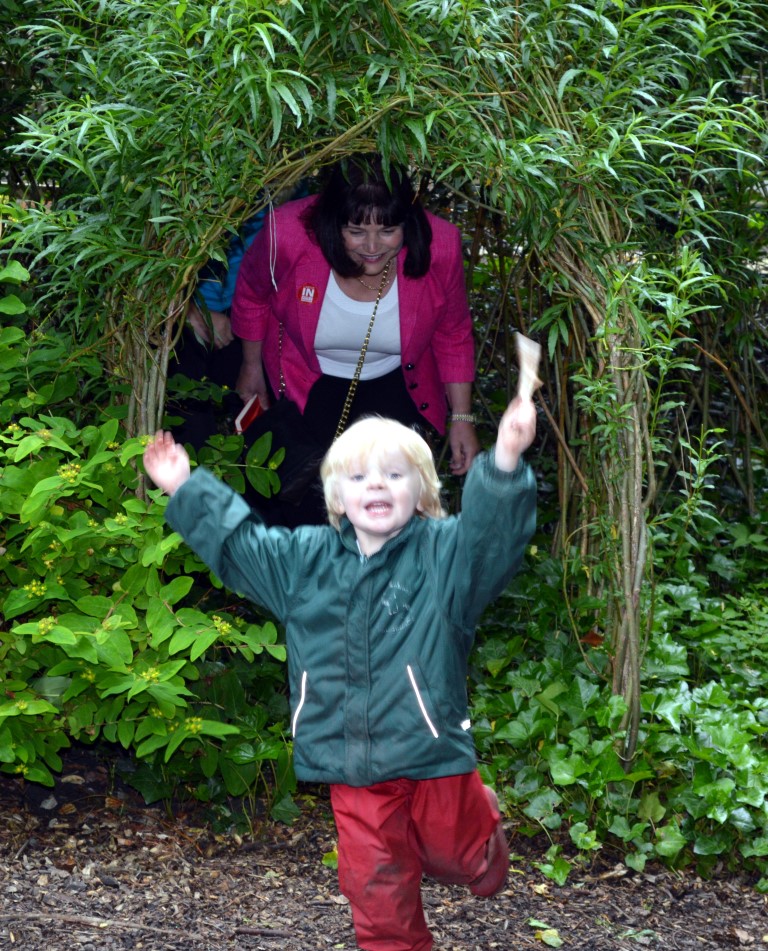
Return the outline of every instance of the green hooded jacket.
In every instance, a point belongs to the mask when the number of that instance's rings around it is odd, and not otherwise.
[[[340,532],[329,526],[306,526],[293,530],[264,527],[242,498],[205,470],[198,468],[167,504],[166,518],[226,586],[260,605],[286,626],[295,772],[300,780],[365,786],[396,778],[426,779],[471,772],[476,762],[467,709],[467,661],[479,615],[504,587],[518,568],[535,525],[535,478],[523,460],[512,474],[497,470],[491,452],[476,458],[466,479],[460,515],[437,520],[415,516],[370,559],[360,555],[353,526],[344,519]]]

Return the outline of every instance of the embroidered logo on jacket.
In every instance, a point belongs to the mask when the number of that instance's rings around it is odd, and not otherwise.
[[[390,618],[390,622],[387,626],[387,632],[395,632],[410,626],[412,622],[410,614],[411,603],[410,598],[410,591],[394,580],[388,584],[387,590],[381,599],[381,603],[386,609]]]

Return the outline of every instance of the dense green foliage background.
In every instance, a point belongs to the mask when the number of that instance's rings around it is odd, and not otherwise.
[[[0,0],[0,10],[17,29],[2,31],[5,151],[0,241],[7,256],[0,342],[2,570],[5,582],[0,652],[6,698],[0,706],[0,763],[5,771],[48,783],[68,742],[106,740],[134,753],[133,780],[150,799],[184,791],[216,803],[268,789],[275,815],[290,816],[292,791],[279,632],[219,586],[162,524],[162,500],[145,491],[136,463],[144,436],[162,421],[167,368],[197,271],[247,216],[350,149],[376,149],[415,168],[430,206],[459,222],[467,238],[467,272],[478,338],[478,405],[487,442],[515,383],[512,332],[520,329],[545,343],[540,439],[531,458],[541,478],[541,527],[524,576],[486,618],[472,670],[476,731],[485,771],[532,835],[545,836],[543,872],[562,881],[572,862],[599,848],[616,848],[635,869],[648,861],[748,864],[764,887],[768,846],[764,596],[765,376],[765,94],[766,4],[505,2],[402,0],[380,3],[38,0],[32,7]],[[237,437],[221,437],[200,459],[240,486]],[[255,465],[270,466],[266,445]]]

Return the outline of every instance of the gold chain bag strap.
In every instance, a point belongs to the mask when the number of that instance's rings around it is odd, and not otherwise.
[[[386,264],[378,290],[372,314],[354,374],[350,384],[335,435],[334,440],[338,438],[345,429],[348,421],[352,403],[357,389],[374,325],[375,319],[384,288],[387,283],[392,260]]]
[[[280,466],[280,483],[279,496],[282,502],[298,505],[304,497],[309,486],[316,480],[320,463],[327,447],[321,446],[307,425],[295,401],[287,399],[282,355],[284,339],[284,327],[280,321],[278,343],[279,367],[279,385],[277,397],[273,404],[253,421],[246,431],[247,452],[260,437],[271,432],[276,444],[284,449],[285,454]],[[349,387],[334,439],[338,437],[346,426],[369,344],[376,314],[389,274],[390,262],[384,271],[366,336],[362,346],[357,366]]]

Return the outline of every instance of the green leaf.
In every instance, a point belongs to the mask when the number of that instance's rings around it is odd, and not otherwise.
[[[582,71],[580,68],[570,68],[563,73],[559,81],[557,89],[557,96],[558,100],[562,100],[565,90],[571,83]]]
[[[133,741],[137,743],[142,740],[151,735],[166,737],[168,732],[167,727],[168,721],[159,717],[147,716],[142,718],[136,727]]]
[[[26,283],[30,280],[30,272],[17,261],[11,260],[8,264],[0,268],[0,282],[21,284]]]
[[[258,767],[254,764],[236,764],[226,757],[220,757],[220,763],[221,775],[229,796],[242,796],[247,790],[258,774]]]
[[[294,801],[291,795],[287,794],[276,801],[273,805],[270,811],[270,817],[276,821],[291,824],[300,817],[301,811]]]
[[[25,312],[27,307],[15,294],[11,294],[0,297],[0,313],[11,315],[17,315]]]
[[[35,641],[43,641],[65,647],[74,646],[78,644],[80,640],[70,629],[60,625],[56,625],[43,636],[36,636]]]
[[[174,654],[188,649],[190,645],[194,644],[200,635],[198,631],[192,628],[178,628],[170,641],[168,647],[169,654]],[[214,629],[214,640],[217,635]]]
[[[137,746],[135,751],[138,758],[142,758],[146,757],[164,747],[167,742],[167,734],[153,734]]]
[[[569,755],[567,750],[554,750],[550,752],[548,763],[553,781],[559,785],[568,785],[577,782],[578,778],[590,772],[591,768],[579,755]]]
[[[158,598],[152,598],[149,603],[146,615],[146,626],[151,633],[150,637],[153,648],[157,648],[174,633],[177,626],[176,618],[166,603]]]
[[[658,828],[655,843],[656,852],[660,855],[669,858],[675,858],[686,845],[686,839],[676,822],[671,822]]]
[[[20,697],[0,705],[0,717],[31,716],[47,713],[58,714],[58,709],[46,700],[40,699],[28,699]]]
[[[321,861],[324,866],[334,870],[338,870],[338,853],[336,848],[323,854]]]
[[[193,578],[188,576],[177,576],[170,583],[162,587],[159,593],[159,598],[169,605],[174,605],[183,599],[189,592],[193,583]]]
[[[114,608],[114,603],[110,598],[103,596],[91,595],[79,599],[75,602],[75,606],[81,611],[88,616],[101,619],[106,617]]]
[[[558,948],[563,946],[563,941],[560,937],[558,932],[556,929],[548,928],[536,933],[536,936],[545,946]]]
[[[221,737],[239,734],[241,730],[236,726],[216,721],[203,719],[200,730],[201,734],[217,737]]]
[[[101,631],[97,637],[97,651],[100,661],[110,668],[122,669],[133,661],[133,645],[130,638],[126,632],[121,630]]]
[[[199,633],[190,652],[190,659],[194,661],[201,657],[209,647],[213,645],[219,638],[219,632],[214,628]]]
[[[642,798],[638,810],[638,814],[639,818],[658,824],[666,813],[665,807],[661,804],[658,792],[653,791],[645,794]]]
[[[117,731],[118,739],[122,746],[126,749],[130,748],[135,732],[135,721],[127,719],[122,719],[118,722]]]
[[[53,787],[55,783],[54,777],[43,763],[37,761],[24,769],[24,778],[29,782],[35,782],[47,787]]]
[[[576,847],[583,851],[592,851],[601,849],[603,847],[597,839],[597,831],[589,829],[586,823],[581,822],[573,824],[569,830],[570,837]]]
[[[196,736],[190,733],[185,728],[181,727],[174,732],[170,734],[164,754],[164,762],[168,763],[171,758],[176,751],[186,740],[191,739],[197,740]]]
[[[534,866],[539,869],[544,876],[561,886],[565,885],[569,876],[571,869],[571,863],[561,857],[557,857],[553,861],[547,862],[533,862]]]

